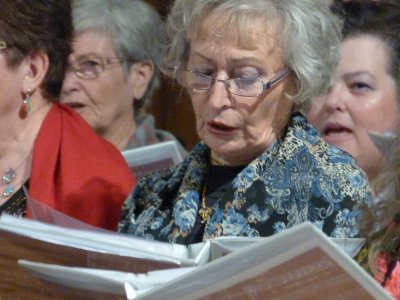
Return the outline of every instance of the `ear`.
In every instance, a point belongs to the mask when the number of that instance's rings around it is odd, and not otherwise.
[[[130,77],[132,84],[133,90],[134,100],[140,100],[144,95],[153,76],[155,67],[153,62],[149,61],[140,61],[133,64],[130,70]]]
[[[45,77],[49,67],[49,59],[46,53],[42,51],[37,52],[37,53],[29,55],[25,58],[24,64],[25,64],[23,87],[25,91],[29,89],[33,91],[39,88]]]

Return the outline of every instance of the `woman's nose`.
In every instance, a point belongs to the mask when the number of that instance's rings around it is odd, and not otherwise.
[[[345,106],[345,90],[342,84],[333,84],[331,88],[329,90],[324,97],[325,97],[325,106],[330,110],[340,110],[340,111],[344,110]]]
[[[66,94],[70,93],[70,92],[78,89],[78,83],[79,79],[76,75],[72,70],[67,70],[64,78],[62,87],[61,94]]]
[[[226,84],[225,80],[220,79],[216,79],[210,88],[208,95],[208,101],[209,105],[215,108],[219,108],[223,107],[232,105],[231,95]]]

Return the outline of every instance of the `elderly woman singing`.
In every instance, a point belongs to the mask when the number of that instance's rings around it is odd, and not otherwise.
[[[164,72],[178,81],[189,93],[195,113],[198,134],[201,140],[180,165],[143,178],[124,204],[119,230],[137,236],[183,244],[188,244],[219,236],[268,236],[304,221],[310,221],[331,237],[353,237],[359,234],[356,222],[360,206],[369,201],[370,193],[367,178],[349,155],[323,141],[315,128],[309,124],[300,112],[307,110],[310,99],[324,91],[337,64],[340,41],[340,25],[330,11],[326,0],[202,0],[176,0],[167,21],[167,44],[164,55]]]

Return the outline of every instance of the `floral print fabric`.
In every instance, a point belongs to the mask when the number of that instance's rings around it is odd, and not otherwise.
[[[346,153],[325,143],[317,132],[300,113],[294,113],[284,136],[272,145],[261,155],[241,171],[234,179],[229,187],[214,206],[210,219],[206,222],[203,239],[207,239],[220,236],[247,236],[251,237],[268,236],[307,220],[313,223],[331,237],[356,237],[359,233],[356,220],[361,204],[368,202],[370,198],[370,192],[366,176],[356,165],[355,161]],[[146,238],[184,244],[188,243],[188,236],[192,229],[198,214],[203,184],[207,172],[210,150],[204,143],[200,141],[182,163],[172,168],[163,170],[144,177],[139,182],[136,188],[124,204],[119,227],[119,231]]]

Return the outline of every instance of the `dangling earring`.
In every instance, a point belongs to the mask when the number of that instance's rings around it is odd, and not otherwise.
[[[31,91],[29,88],[26,93],[25,99],[23,101],[23,108],[27,114],[29,112],[32,110],[31,95]]]

